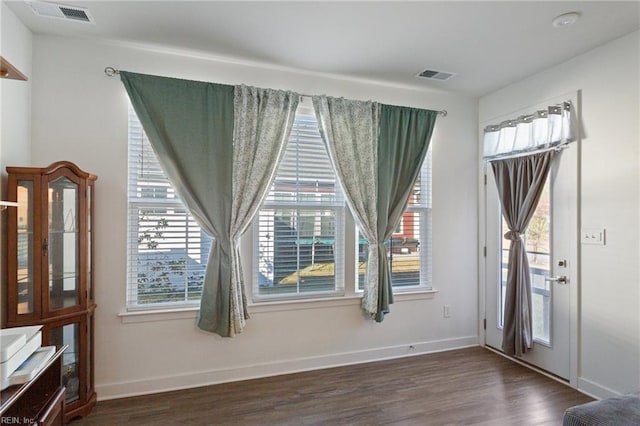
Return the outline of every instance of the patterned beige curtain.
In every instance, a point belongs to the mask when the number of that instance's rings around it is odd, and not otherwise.
[[[350,208],[357,220],[362,234],[369,243],[369,249],[362,304],[363,310],[371,315],[377,313],[378,299],[379,265],[378,234],[377,183],[377,143],[379,108],[377,104],[370,101],[359,101],[323,96],[313,96],[313,103],[320,131],[328,151],[333,166],[340,181]]]
[[[231,283],[231,313],[230,336],[242,331],[247,317],[245,289],[239,251],[239,240],[248,227],[269,191],[278,166],[285,152],[286,145],[294,120],[300,96],[292,92],[258,88],[241,85],[235,87],[234,102],[234,141],[232,182],[233,186],[231,208],[230,235]]]

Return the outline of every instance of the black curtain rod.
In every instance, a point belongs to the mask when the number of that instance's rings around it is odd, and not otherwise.
[[[104,73],[109,77],[113,77],[120,74],[120,70],[118,70],[112,67],[107,67],[104,69]],[[446,110],[441,110],[437,111],[440,116],[446,117],[448,113]],[[312,95],[301,94],[301,96],[306,97],[311,97]]]

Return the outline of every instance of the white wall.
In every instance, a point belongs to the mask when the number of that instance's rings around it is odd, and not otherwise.
[[[0,162],[2,176],[6,176],[5,166],[12,165],[28,165],[30,160],[31,138],[31,81],[23,81],[4,79],[0,79],[1,112],[0,117],[1,122],[0,141]],[[1,31],[0,46],[0,54],[29,78],[32,73],[32,34],[3,2],[0,6]]]
[[[62,159],[76,162],[81,168],[97,174],[96,255],[97,318],[96,325],[96,377],[98,394],[101,399],[278,373],[477,344],[477,251],[476,247],[477,163],[477,100],[433,91],[419,91],[292,72],[219,62],[206,58],[146,50],[129,46],[36,35],[34,39],[33,112],[33,165],[40,166]],[[233,339],[224,339],[198,331],[194,325],[194,313],[177,315],[172,319],[157,315],[158,321],[137,322],[129,316],[125,322],[117,315],[125,308],[127,143],[127,97],[119,79],[106,77],[102,70],[107,66],[138,72],[230,84],[243,83],[257,86],[288,89],[307,94],[324,93],[358,99],[372,99],[387,103],[435,109],[448,109],[449,116],[439,119],[434,137],[433,285],[440,291],[432,298],[400,297],[383,323],[377,324],[363,318],[356,300],[250,309],[252,316],[244,333]],[[442,304],[451,304],[452,318],[443,319]]]
[[[21,81],[5,79],[0,79],[0,200],[6,200],[6,166],[30,165],[31,138],[31,81]],[[30,79],[32,73],[32,34],[13,13],[3,1],[0,5],[0,54]],[[3,214],[0,218],[0,227],[2,238],[0,245],[0,270],[4,271],[2,261],[6,247],[6,220]],[[4,310],[3,298],[5,294],[6,285],[4,285],[6,274],[0,273],[3,291],[0,297],[0,309],[2,321],[6,320]]]
[[[640,72],[639,68],[640,34],[636,32],[479,99],[479,123],[493,118],[569,92],[580,90],[583,128],[581,167],[581,227],[586,228],[606,228],[606,246],[581,245],[580,319],[578,388],[600,397],[640,389],[640,355],[639,210],[640,110]]]

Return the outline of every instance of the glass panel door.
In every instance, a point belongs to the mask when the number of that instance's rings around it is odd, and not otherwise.
[[[17,201],[20,205],[17,209],[17,291],[18,298],[17,305],[17,315],[34,313],[34,244],[34,205],[33,201],[34,195],[34,182],[30,180],[20,180],[17,184]]]
[[[551,271],[551,234],[551,198],[550,179],[548,179],[534,215],[530,222],[525,235],[526,246],[531,275],[532,309],[532,319],[533,337],[539,343],[550,345],[551,341],[550,327],[551,319],[551,312],[550,308],[552,296],[551,283],[548,279]]]
[[[80,322],[76,322],[62,326],[54,328],[50,330],[49,343],[56,346],[69,345],[63,355],[62,376],[63,384],[66,388],[65,397],[66,404],[79,400],[80,384],[80,365]]]
[[[59,310],[79,304],[79,252],[78,213],[79,207],[78,202],[79,198],[78,193],[79,189],[77,184],[65,177],[61,177],[49,183],[48,192],[48,220],[49,236],[48,240],[49,278],[49,310]]]
[[[571,145],[555,158],[542,196],[524,237],[524,241],[530,268],[533,347],[522,355],[521,359],[572,383],[577,383],[577,313],[576,308],[579,264],[578,259],[578,167],[579,153],[576,145]],[[506,231],[502,218],[495,179],[489,169],[485,191],[485,224],[486,246],[485,269],[485,345],[498,349],[502,348],[503,328],[503,318],[509,242],[502,239]]]

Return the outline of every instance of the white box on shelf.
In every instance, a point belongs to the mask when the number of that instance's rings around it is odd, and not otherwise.
[[[27,326],[25,327],[18,327],[3,329],[0,330],[0,351],[2,355],[0,366],[0,373],[1,389],[5,389],[8,385],[8,378],[42,345],[41,330],[42,326]]]
[[[0,363],[5,363],[11,358],[26,344],[31,341],[34,337],[38,338],[42,325],[37,325],[35,326],[28,326],[0,329]],[[22,345],[17,343],[22,342]]]
[[[42,369],[46,362],[55,354],[56,346],[47,346],[45,347],[41,347],[31,354],[31,356],[23,363],[20,366],[7,380],[2,382],[2,387],[3,389],[9,386],[17,385],[25,383],[34,378]]]
[[[0,335],[0,363],[4,363],[7,361],[25,345],[27,341],[25,334],[21,333],[20,334],[16,334]]]

